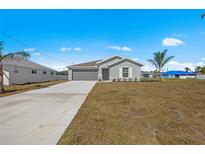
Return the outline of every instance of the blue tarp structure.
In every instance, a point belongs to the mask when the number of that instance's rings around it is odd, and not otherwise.
[[[175,75],[196,75],[196,73],[194,72],[178,71],[166,71],[168,72],[164,72],[160,73],[163,75],[161,76]]]

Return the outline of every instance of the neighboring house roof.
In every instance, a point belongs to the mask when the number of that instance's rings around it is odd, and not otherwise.
[[[171,75],[196,75],[196,73],[194,72],[178,71],[168,71],[166,72],[162,72],[163,77],[164,76]]]
[[[127,61],[140,66],[143,66],[143,64],[141,63],[128,58],[124,58],[120,60],[109,65],[109,67],[111,67],[124,62]]]
[[[55,70],[42,65],[36,63],[31,61],[26,61],[22,60],[18,61],[20,60],[14,60],[6,59],[8,60],[3,60],[3,65],[7,65],[19,67],[28,68],[37,69],[44,70],[57,71]]]

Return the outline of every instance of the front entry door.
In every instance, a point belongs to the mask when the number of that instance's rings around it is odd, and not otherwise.
[[[102,69],[103,79],[104,80],[109,80],[109,69]]]

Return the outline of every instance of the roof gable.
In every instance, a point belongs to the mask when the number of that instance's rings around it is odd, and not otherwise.
[[[124,59],[120,56],[113,56],[102,60],[96,63],[99,65],[103,64],[115,59]]]
[[[73,66],[97,66],[97,62],[102,61],[100,60],[94,60],[96,61],[92,61],[78,64],[70,65]]]
[[[116,62],[109,65],[109,67],[112,67],[119,64],[124,62],[127,61],[136,65],[140,66],[144,66],[142,63],[132,60],[128,58],[124,58]]]

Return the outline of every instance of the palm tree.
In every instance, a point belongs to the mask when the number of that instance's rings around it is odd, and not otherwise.
[[[188,67],[186,67],[184,68],[186,72],[190,72],[192,70]]]
[[[154,56],[153,59],[148,59],[148,63],[149,62],[156,67],[157,72],[158,70],[159,76],[162,80],[163,82],[164,80],[161,74],[162,69],[170,60],[174,58],[174,56],[166,57],[167,51],[169,50],[165,49],[164,51],[160,52],[161,51],[153,53]]]
[[[195,73],[196,71],[197,73],[201,71],[202,67],[201,66],[197,66],[195,69]]]
[[[19,51],[11,53],[5,54],[4,56],[3,51],[3,41],[0,41],[0,92],[4,91],[3,80],[4,73],[6,75],[3,71],[3,60],[9,59],[14,60],[27,60],[30,56],[30,54],[24,51]]]
[[[195,68],[195,72],[203,74],[205,74],[205,66],[198,66]]]
[[[205,67],[204,65],[201,69],[200,73],[205,74]]]

